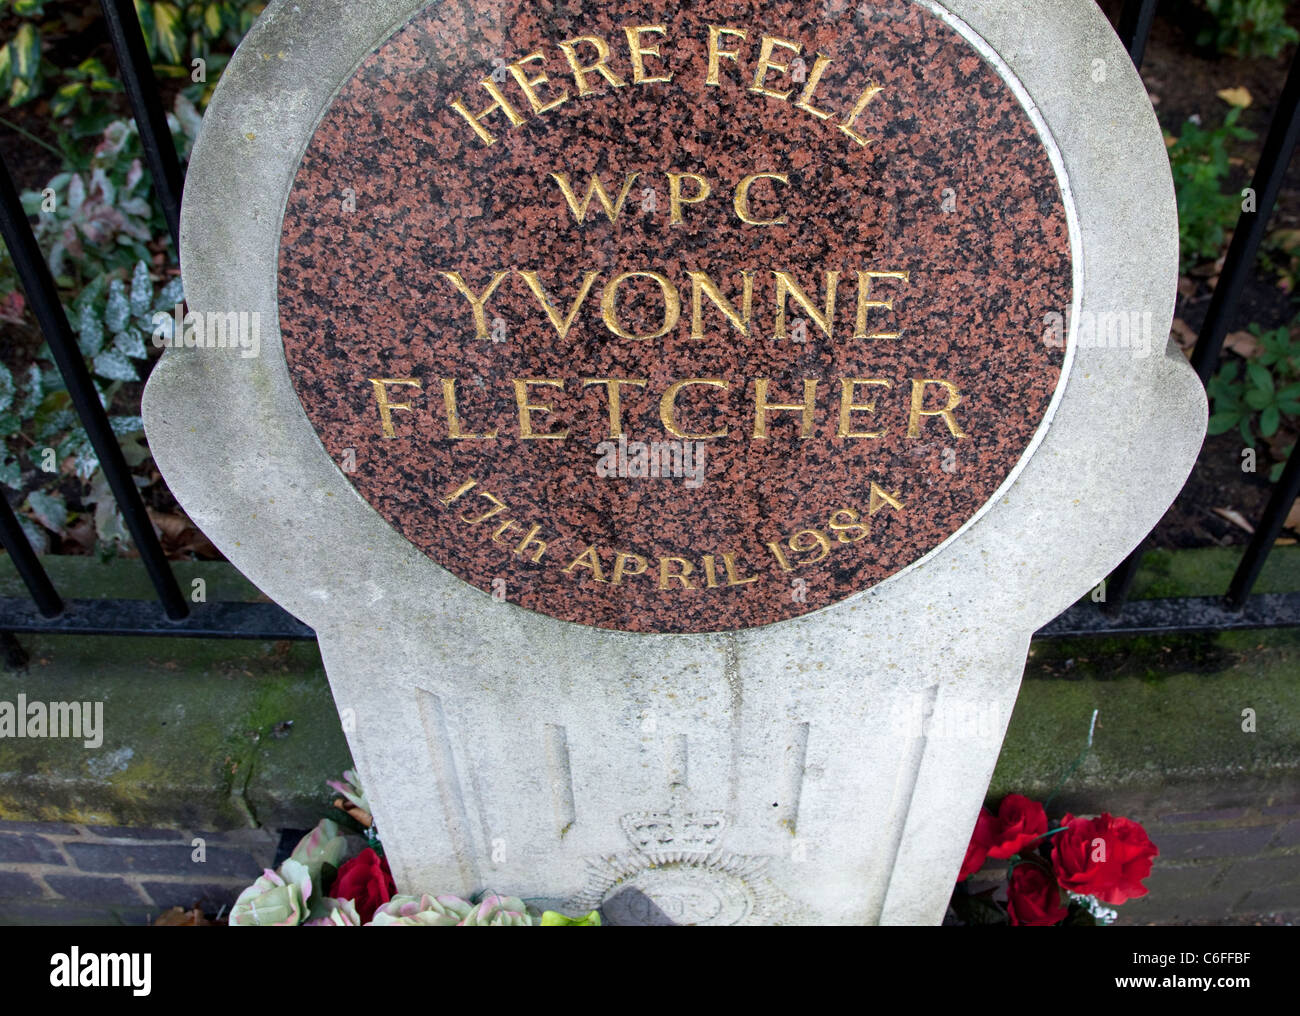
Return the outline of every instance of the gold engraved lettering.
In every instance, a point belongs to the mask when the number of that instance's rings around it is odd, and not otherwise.
[[[625,576],[635,576],[645,574],[648,568],[648,562],[645,558],[629,553],[621,552],[617,554],[613,575],[612,584],[620,585]]]
[[[854,124],[877,95],[884,90],[883,86],[872,84],[862,93],[845,122],[838,127],[862,147],[870,145],[874,139],[870,139],[859,133],[854,128]]]
[[[776,559],[779,566],[783,571],[788,573],[795,571],[778,543],[769,541],[766,545],[772,552]]]
[[[885,430],[861,432],[853,432],[851,414],[855,412],[876,412],[877,399],[873,399],[868,403],[855,403],[858,386],[878,386],[888,389],[893,387],[893,382],[886,379],[868,379],[842,378],[842,396],[838,437],[843,438],[877,439],[884,436]]]
[[[515,549],[515,553],[530,560],[534,563],[539,563],[547,550],[548,544],[536,538],[541,531],[541,525],[534,525],[529,532]],[[530,555],[529,550],[536,548]]]
[[[480,490],[479,497],[483,498],[493,505],[493,509],[480,517],[471,519],[467,513],[460,516],[461,521],[473,526],[485,522],[506,510],[507,506],[492,494]]]
[[[840,544],[849,544],[858,542],[870,535],[870,526],[862,522],[860,513],[852,509],[842,509],[831,514],[829,527]]]
[[[670,206],[671,210],[670,223],[676,225],[684,222],[683,205],[703,203],[711,194],[711,186],[705,177],[692,173],[669,173],[670,199]],[[683,196],[682,187],[682,180],[690,180],[697,184],[698,188],[693,196],[687,197]]]
[[[632,271],[622,273],[605,286],[601,303],[605,324],[612,333],[623,339],[638,341],[652,340],[668,334],[677,324],[680,318],[680,298],[675,286],[664,276],[655,272]],[[662,292],[665,304],[663,325],[657,330],[645,335],[637,335],[624,330],[618,320],[616,299],[619,286],[625,281],[633,278],[650,278],[658,284]]]
[[[588,548],[563,570],[566,574],[573,575],[577,569],[585,569],[590,571],[596,582],[606,583],[600,559],[594,545]]]
[[[526,118],[517,111],[496,85],[490,76],[480,83],[493,99],[492,103],[477,114],[472,114],[459,97],[450,102],[450,106],[465,119],[485,146],[491,146],[497,139],[482,123],[487,117],[498,111],[505,113],[513,128],[519,126],[526,122]]]
[[[545,104],[536,92],[537,87],[548,82],[548,76],[543,72],[533,79],[528,78],[524,66],[531,62],[545,62],[545,55],[540,51],[536,51],[516,61],[509,66],[509,71],[527,97],[534,113],[540,115],[556,108],[567,102],[570,96],[567,89],[557,98]]]
[[[746,177],[740,182],[735,193],[734,206],[737,216],[745,223],[758,226],[769,226],[786,224],[788,220],[784,215],[775,219],[759,220],[752,217],[749,204],[749,191],[753,184],[760,179],[768,179],[784,184],[789,184],[789,178],[787,174],[768,173],[757,173]]]
[[[758,577],[754,576],[744,579],[740,579],[736,561],[736,553],[725,553],[723,558],[728,579],[727,586],[738,586],[750,584],[758,581]]]
[[[643,388],[647,387],[648,381],[644,379],[587,379],[582,382],[584,388],[603,385],[607,391],[609,409],[610,429],[610,439],[617,438],[626,435],[623,426],[621,389],[625,385]]]
[[[799,99],[795,104],[797,108],[805,111],[822,120],[827,120],[832,117],[833,113],[817,108],[814,103],[815,93],[825,72],[832,62],[832,59],[819,52],[813,67],[809,74],[803,91]]]
[[[501,524],[494,533],[492,537],[492,542],[501,545],[506,545],[506,541],[500,539],[511,529],[516,527],[520,524],[512,519]]]
[[[678,581],[685,590],[694,590],[695,588],[689,577],[694,573],[694,567],[692,563],[682,558],[668,557],[659,559],[659,589],[665,591],[669,589],[671,582]],[[674,572],[669,569],[673,565],[679,566],[679,570]]]
[[[514,383],[519,414],[521,440],[566,440],[569,433],[568,428],[559,433],[536,434],[533,429],[532,418],[533,413],[553,413],[553,407],[548,404],[530,404],[529,399],[529,386],[545,386],[563,390],[565,386],[564,381],[555,379],[516,379]]]
[[[942,417],[952,435],[958,439],[967,437],[952,413],[962,401],[962,397],[954,383],[945,380],[925,379],[914,380],[907,437],[911,439],[920,438],[923,417]],[[932,385],[944,388],[948,396],[948,402],[944,408],[936,410],[924,410],[927,388]]]
[[[718,588],[722,585],[718,579],[715,555],[705,555],[703,561],[706,576],[707,588],[712,589]]]
[[[869,516],[873,517],[886,507],[891,507],[900,512],[905,511],[904,506],[898,498],[898,492],[890,494],[873,482],[871,486],[869,509]]]
[[[775,62],[773,58],[775,48],[780,47],[796,55],[802,51],[802,44],[773,36],[764,36],[762,40],[759,60],[755,76],[750,91],[780,100],[788,100],[794,89],[780,92],[766,88],[765,79],[770,70],[783,74],[789,70],[788,64]]]
[[[600,275],[598,271],[588,271],[585,275],[579,294],[573,302],[567,315],[562,319],[538,277],[538,273],[534,271],[518,271],[534,295],[561,339],[566,339],[576,319],[581,307]]]
[[[867,318],[869,310],[876,309],[893,310],[893,299],[879,300],[870,299],[873,280],[882,279],[898,280],[904,283],[910,282],[910,273],[905,271],[858,271],[858,301],[855,333],[853,337],[857,339],[895,339],[900,337],[900,332],[879,332],[867,335]]]
[[[673,74],[669,73],[665,76],[647,76],[644,58],[651,55],[662,60],[659,43],[652,47],[644,46],[641,35],[653,33],[662,36],[668,32],[665,24],[628,27],[624,29],[628,41],[633,72],[633,84],[666,83],[672,80]]]
[[[444,271],[440,273],[451,282],[454,286],[471,304],[476,331],[477,339],[488,339],[489,333],[486,312],[486,304],[509,273],[505,271],[495,273],[490,283],[481,296],[475,294],[465,281],[459,272]]]
[[[593,73],[598,73],[613,87],[623,87],[627,84],[606,66],[610,57],[610,49],[607,42],[599,36],[580,36],[558,44],[569,62],[575,82],[579,90],[579,96],[585,96],[598,90],[588,82],[588,76]],[[578,43],[585,43],[593,47],[597,53],[597,59],[594,63],[584,66],[576,50]]]
[[[413,411],[410,403],[390,403],[388,385],[410,386],[421,390],[422,384],[418,379],[407,379],[369,379],[373,386],[380,416],[383,438],[389,441],[396,438],[395,427],[391,416],[394,411]]]
[[[703,318],[703,297],[707,296],[741,334],[748,337],[752,313],[754,282],[754,272],[742,271],[743,287],[743,312],[738,314],[734,306],[722,293],[706,273],[698,271],[688,271],[692,284],[692,326],[691,339],[704,339]]]
[[[477,486],[477,481],[469,480],[447,497],[440,499],[440,505],[449,506],[454,503]]]
[[[768,440],[767,416],[769,412],[782,411],[802,412],[800,439],[805,440],[812,437],[815,423],[815,404],[817,381],[804,379],[804,402],[800,404],[774,404],[768,402],[770,379],[762,378],[755,380],[756,385],[754,440]]]
[[[801,563],[808,564],[817,564],[829,557],[831,550],[831,542],[825,534],[818,530],[809,529],[797,533],[788,540],[788,545],[793,552],[804,554],[809,554],[817,552],[818,556],[811,558]]]
[[[616,203],[611,200],[598,174],[592,173],[584,199],[580,201],[572,188],[568,174],[551,174],[551,178],[557,182],[578,224],[585,224],[593,197],[598,200],[611,223],[616,223],[624,207],[633,186],[639,175],[634,173],[628,175]]]
[[[720,87],[720,60],[726,58],[739,64],[739,50],[727,50],[722,48],[722,41],[726,36],[743,40],[747,39],[747,32],[743,30],[710,25],[708,47],[708,68],[706,85]]]
[[[442,380],[443,396],[447,417],[449,438],[455,440],[492,440],[497,438],[499,430],[494,428],[490,433],[482,434],[470,434],[464,432],[461,419],[458,410],[458,404],[455,379],[446,378]]]
[[[729,383],[721,379],[692,378],[677,382],[668,388],[661,400],[660,409],[660,418],[667,432],[675,438],[693,441],[725,438],[729,432],[726,428],[718,432],[706,434],[690,434],[680,429],[677,424],[675,414],[677,397],[688,386],[704,386],[718,388],[727,391],[730,387]]]
[[[834,319],[839,271],[826,271],[826,297],[824,314],[819,312],[812,300],[787,271],[773,271],[777,284],[777,305],[775,337],[779,341],[787,338],[787,299],[792,296],[797,304],[802,307],[828,338],[833,338]]]

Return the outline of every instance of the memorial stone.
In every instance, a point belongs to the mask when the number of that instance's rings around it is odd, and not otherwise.
[[[186,306],[145,394],[146,432],[171,489],[215,544],[269,595],[316,629],[336,701],[401,891],[508,894],[625,924],[937,923],[997,759],[1033,632],[1095,586],[1146,535],[1181,488],[1205,432],[1205,393],[1168,337],[1177,275],[1177,216],[1163,141],[1141,81],[1099,9],[1081,0],[820,2],[273,2],[233,59],[210,107],[190,167],[181,230]]]

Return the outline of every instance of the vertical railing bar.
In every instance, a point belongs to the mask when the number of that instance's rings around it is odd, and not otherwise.
[[[1127,0],[1122,11],[1118,29],[1118,33],[1136,68],[1140,71],[1145,55],[1148,40],[1158,6],[1159,0]]]
[[[155,188],[178,256],[179,248],[180,214],[183,180],[180,165],[133,0],[100,0],[119,70],[135,119],[153,178]]]
[[[1300,495],[1300,446],[1292,452],[1278,484],[1276,484],[1262,518],[1249,544],[1237,571],[1234,575],[1227,594],[1227,603],[1234,611],[1243,609],[1283,528],[1287,514]]]
[[[1254,268],[1256,257],[1300,134],[1300,49],[1298,49],[1271,124],[1251,186],[1256,200],[1255,211],[1242,211],[1191,360],[1192,365],[1204,382],[1208,381],[1217,368],[1223,343],[1238,305],[1247,280]]]
[[[170,569],[144,505],[58,297],[57,289],[27,219],[7,167],[0,157],[0,227],[29,302],[65,382],[74,407],[92,443],[133,540],[169,618],[177,621],[189,615],[189,608]]]
[[[1269,130],[1252,184],[1255,197],[1255,209],[1241,214],[1190,363],[1203,381],[1207,381],[1217,368],[1223,343],[1250,274],[1300,134],[1300,50],[1296,51]],[[1108,580],[1104,610],[1110,614],[1118,613],[1127,599],[1143,557],[1143,551],[1140,547],[1114,571]],[[1271,546],[1270,542],[1261,548],[1265,559]]]
[[[47,618],[58,617],[63,611],[63,604],[6,498],[0,495],[0,539],[13,562],[16,570],[25,583],[42,615]]]

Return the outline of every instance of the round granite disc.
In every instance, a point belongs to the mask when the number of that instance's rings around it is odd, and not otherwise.
[[[460,0],[431,4],[368,57],[340,90],[306,150],[284,217],[279,281],[281,329],[294,386],[322,442],[364,499],[431,559],[490,595],[566,621],[638,632],[719,632],[768,624],[829,606],[914,564],[965,526],[1008,481],[1044,427],[1062,378],[1073,283],[1070,232],[1062,185],[1043,135],[1007,80],[956,27],[912,1],[793,3]]]

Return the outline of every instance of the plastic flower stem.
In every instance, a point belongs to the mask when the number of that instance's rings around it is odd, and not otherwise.
[[[1081,753],[1062,778],[1044,803],[1044,810],[1046,811],[1054,798],[1058,795],[1070,778],[1082,764],[1086,758],[1088,753],[1092,749],[1099,709],[1094,709],[1091,720],[1087,741]]]

